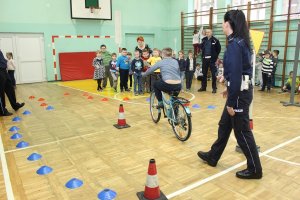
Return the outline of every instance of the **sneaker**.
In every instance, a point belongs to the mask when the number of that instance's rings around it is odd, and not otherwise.
[[[134,93],[135,96],[138,96],[138,93]]]
[[[217,93],[217,90],[215,89],[213,89],[212,93]]]
[[[130,92],[130,89],[125,89],[125,91]]]

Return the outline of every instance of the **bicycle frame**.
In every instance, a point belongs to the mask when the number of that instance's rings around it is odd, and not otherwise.
[[[169,101],[166,97],[166,93],[162,92],[162,98],[164,106],[164,113],[167,117],[170,120],[176,123],[176,120],[173,106],[172,105],[175,101],[179,101],[180,103],[180,101],[176,99],[174,100],[172,96],[171,95]],[[186,106],[184,106],[185,110],[187,114],[187,115],[191,116],[191,112],[189,108]],[[172,112],[168,112],[169,109]]]

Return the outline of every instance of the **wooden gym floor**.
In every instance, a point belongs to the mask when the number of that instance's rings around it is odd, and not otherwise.
[[[97,194],[105,188],[111,188],[117,192],[117,200],[137,200],[136,193],[144,189],[149,159],[156,158],[160,189],[170,198],[176,200],[223,199],[279,199],[300,199],[300,109],[296,107],[283,107],[278,101],[290,99],[287,94],[278,94],[274,89],[271,94],[255,92],[254,107],[254,131],[257,143],[261,146],[261,159],[263,167],[264,177],[260,180],[240,180],[235,177],[235,171],[245,168],[243,155],[234,151],[236,142],[233,134],[217,167],[213,168],[200,161],[196,154],[200,150],[209,150],[211,144],[216,138],[219,119],[224,105],[224,101],[219,94],[214,95],[209,91],[205,93],[198,93],[199,83],[194,80],[193,95],[186,93],[182,95],[192,100],[191,105],[200,104],[200,109],[191,108],[193,128],[191,138],[186,142],[182,143],[176,139],[167,121],[163,119],[157,125],[152,122],[149,113],[149,106],[146,100],[147,96],[133,97],[131,93],[114,94],[109,87],[102,93],[95,92],[96,84],[93,80],[59,83],[46,83],[18,85],[17,90],[18,101],[26,101],[26,106],[11,117],[0,118],[1,122],[1,134],[4,150],[0,150],[2,165],[0,165],[0,200],[6,200],[6,189],[11,185],[14,197],[18,200],[38,200],[45,199],[52,200],[69,199],[88,200],[97,199]],[[24,141],[29,143],[29,148],[19,149],[15,147],[18,142],[10,139],[11,133],[7,130],[14,125],[19,126]],[[120,130],[113,127],[117,120],[119,103],[124,103],[126,119],[131,128]],[[65,183],[72,178],[80,178],[84,183],[82,187],[72,190],[66,188]],[[37,175],[36,170],[44,164],[53,168],[53,172],[44,176]],[[36,99],[45,97],[45,102],[56,109],[52,111],[46,111]],[[28,161],[27,157],[33,152],[37,152],[43,156],[41,160],[33,162]],[[8,176],[4,169],[8,168],[11,183],[5,186],[4,181]],[[22,122],[11,122],[16,115],[22,118]],[[87,90],[94,99],[89,99],[82,94]],[[29,110],[33,114],[25,116],[21,114],[25,110]],[[210,105],[216,106],[215,109],[206,109]],[[36,96],[34,100],[28,99],[31,95]],[[104,97],[108,97],[108,101],[100,101]],[[129,97],[129,101],[122,101],[124,97]],[[300,101],[299,94],[295,101]],[[220,91],[223,86],[218,86]],[[65,96],[66,91],[69,95]]]

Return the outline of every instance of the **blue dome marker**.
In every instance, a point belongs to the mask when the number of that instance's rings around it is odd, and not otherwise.
[[[105,189],[98,194],[98,198],[101,200],[112,200],[116,198],[117,194],[115,191],[109,189]]]
[[[39,168],[36,172],[37,174],[41,175],[45,175],[50,173],[54,170],[50,167],[46,166],[43,166]]]
[[[80,180],[76,178],[74,178],[70,180],[65,184],[66,187],[70,189],[74,189],[82,186],[83,185],[83,181]]]
[[[13,140],[16,140],[21,138],[24,136],[20,135],[22,134],[17,133],[13,134],[10,138]]]
[[[21,129],[16,126],[12,126],[9,130],[11,132],[16,132],[17,131]]]
[[[21,121],[21,118],[19,117],[15,117],[11,120],[14,122],[18,122]]]
[[[194,104],[192,107],[192,108],[199,109],[200,107],[200,105],[198,104]]]
[[[215,109],[216,107],[217,106],[209,105],[207,108],[211,110]]]
[[[30,161],[35,161],[40,159],[43,157],[41,155],[36,153],[33,153],[26,159]]]
[[[18,148],[24,148],[29,146],[29,143],[25,142],[26,141],[22,141],[20,142],[15,146]]]
[[[150,98],[147,98],[146,101],[149,102],[150,102]]]
[[[49,111],[54,110],[54,107],[53,106],[49,106],[45,109]]]
[[[27,110],[22,113],[24,115],[30,115],[31,113],[31,112]]]

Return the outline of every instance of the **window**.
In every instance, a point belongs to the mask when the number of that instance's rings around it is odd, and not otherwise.
[[[210,7],[217,8],[217,0],[194,0],[194,10],[197,10],[198,12],[205,11],[209,11],[210,9]],[[205,12],[202,14],[207,14],[207,16],[198,16],[197,19],[197,23],[198,25],[209,24],[209,12]],[[214,15],[213,18],[213,23],[217,23],[217,15]]]
[[[251,3],[251,11],[250,20],[265,20],[266,18],[266,5],[265,0],[250,0]],[[247,5],[249,1],[249,0],[232,0],[231,6],[232,5],[238,5],[240,6],[235,6],[232,8],[237,9],[242,9],[246,17],[247,15]]]
[[[291,0],[291,8],[290,12],[291,14],[290,19],[299,19],[300,17],[300,1],[298,0]],[[282,8],[282,12],[277,14],[287,14],[288,12],[289,0],[283,0]],[[283,17],[283,19],[286,19],[286,17]]]

